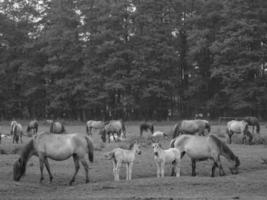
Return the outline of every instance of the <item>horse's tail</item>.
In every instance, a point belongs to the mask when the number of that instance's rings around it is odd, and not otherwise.
[[[155,125],[151,124],[151,129],[152,135],[154,132],[154,126]]]
[[[208,133],[210,133],[211,127],[209,123],[207,123],[209,122],[205,123],[205,127],[208,131]]]
[[[256,131],[259,135],[260,131],[260,125],[257,121],[256,126]]]
[[[87,124],[86,125],[86,132],[88,136],[89,134],[89,128]]]
[[[92,141],[86,136],[85,135],[86,142],[87,140],[88,154],[88,158],[90,162],[93,162],[94,160],[94,147]]]

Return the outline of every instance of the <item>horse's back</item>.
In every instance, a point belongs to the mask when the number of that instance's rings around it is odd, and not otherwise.
[[[85,138],[87,136],[78,133],[64,134],[65,135],[57,134],[52,134],[47,132],[43,132],[35,137],[34,139],[34,143],[36,147],[37,151],[45,153],[45,155],[56,160],[64,160],[73,155],[74,154],[81,155],[79,154],[84,154],[84,149],[87,149],[87,142]]]
[[[246,125],[247,127],[247,122],[243,121],[240,121],[232,120],[228,122],[227,125],[227,129],[230,131],[236,132],[237,133],[241,133],[244,129],[245,131]]]
[[[196,122],[193,121],[195,120],[184,120],[181,122],[180,129],[180,130],[185,132],[188,133],[192,133],[192,134],[198,131],[199,128]]]
[[[193,158],[197,160],[200,160],[209,158],[212,146],[211,147],[212,144],[210,143],[209,136],[188,135],[187,135],[181,135],[183,136],[179,136],[174,143],[174,147],[178,148],[181,152],[185,151],[189,157]]]

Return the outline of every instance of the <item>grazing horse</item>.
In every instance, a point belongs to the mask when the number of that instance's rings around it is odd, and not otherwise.
[[[148,131],[149,129],[152,135],[154,132],[154,125],[151,123],[143,122],[142,124],[141,122],[139,129],[140,127],[140,137],[142,137],[143,133],[143,131]]]
[[[46,132],[44,132],[37,135],[27,143],[22,150],[22,152],[18,160],[14,163],[13,172],[13,179],[18,182],[25,173],[28,160],[34,155],[39,157],[40,165],[40,174],[41,172],[40,182],[42,182],[44,178],[43,173],[44,164],[50,177],[50,182],[52,182],[53,177],[51,173],[50,168],[48,161],[48,158],[58,161],[62,161],[67,159],[73,157],[74,162],[75,166],[75,171],[68,185],[72,185],[78,172],[80,167],[79,163],[80,161],[85,170],[86,183],[90,182],[89,181],[88,170],[88,164],[85,156],[88,155],[89,161],[93,162],[94,153],[94,149],[93,144],[89,137],[84,135],[75,133],[63,135],[53,134]]]
[[[135,142],[136,143],[131,144],[129,148],[129,150],[120,148],[116,148],[112,150],[112,151],[105,154],[105,157],[108,159],[112,159],[113,167],[114,180],[117,181],[119,181],[120,180],[119,175],[120,169],[122,164],[126,163],[126,180],[131,180],[132,178],[132,171],[133,163],[135,159],[135,155],[137,154],[141,154],[141,151],[139,146],[140,145]]]
[[[49,120],[46,121],[50,124],[50,132],[53,133],[57,134],[66,133],[65,126],[61,123],[57,121]]]
[[[225,175],[220,159],[221,155],[225,157],[229,162],[231,166],[230,170],[232,174],[237,174],[240,163],[239,159],[231,150],[226,144],[213,135],[204,136],[190,135],[181,135],[171,141],[171,147],[177,148],[181,153],[181,158],[186,154],[191,158],[192,164],[192,176],[196,176],[196,162],[205,160],[209,159],[213,160],[213,163],[211,177],[215,177],[215,170],[218,166],[220,176]],[[171,172],[174,173],[174,168]]]
[[[243,120],[247,122],[248,124],[248,126],[252,126],[252,132],[254,135],[254,130],[256,125],[256,131],[259,135],[260,131],[260,126],[259,122],[257,118],[252,116],[247,116],[246,118],[245,116]]]
[[[29,122],[27,129],[27,133],[30,133],[28,132],[33,131],[33,134],[37,134],[38,130],[38,121],[37,120],[33,120]]]
[[[18,145],[19,139],[20,139],[21,144],[22,142],[23,129],[21,124],[15,121],[12,121],[11,124],[11,130],[10,135],[13,136],[13,144],[15,141]]]
[[[87,121],[86,126],[86,132],[88,135],[92,135],[92,129],[103,129],[105,125],[106,124],[102,121],[98,121],[91,120]]]
[[[112,135],[115,142],[117,141],[116,137],[114,136],[116,135],[120,138],[124,137],[125,139],[126,135],[126,131],[125,126],[122,120],[112,120],[110,121],[105,123],[104,129],[100,130],[100,134],[103,142],[106,142],[106,137],[108,137],[108,141],[110,144],[110,136]]]
[[[249,143],[250,145],[253,138],[252,134],[249,132],[248,128],[248,124],[247,122],[242,120],[243,121],[230,120],[227,124],[226,134],[227,133],[229,137],[229,142],[231,145],[232,139],[231,141],[232,136],[234,133],[238,134],[242,134],[242,143],[246,143],[245,142],[247,136],[249,139]]]
[[[179,123],[175,124],[173,134],[173,138],[174,138],[181,134],[188,134],[192,135],[196,134],[205,136],[205,130],[207,130],[209,134],[210,130],[210,125],[208,121],[206,120],[183,120]]]
[[[157,177],[164,177],[164,171],[165,163],[172,163],[173,167],[175,170],[176,177],[179,177],[180,175],[180,152],[178,149],[174,148],[170,148],[165,150],[161,147],[160,143],[153,143],[152,146],[154,154],[154,158],[157,168]]]

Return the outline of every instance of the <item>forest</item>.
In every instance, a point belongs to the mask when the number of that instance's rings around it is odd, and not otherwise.
[[[0,119],[22,118],[29,119],[60,118],[78,120],[99,119],[104,120],[121,118],[127,120],[160,120],[186,118],[192,118],[195,113],[209,114],[211,119],[221,116],[236,116],[253,115],[267,120],[267,0],[261,0],[105,0],[0,0]]]

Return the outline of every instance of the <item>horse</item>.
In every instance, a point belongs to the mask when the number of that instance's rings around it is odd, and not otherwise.
[[[65,126],[60,122],[51,120],[47,120],[47,121],[50,125],[50,132],[52,133],[59,134],[66,133]]]
[[[20,139],[21,144],[22,143],[23,143],[22,141],[23,129],[21,124],[15,121],[12,121],[11,124],[11,130],[10,135],[13,136],[13,142],[12,140],[13,144],[15,141],[18,145]]]
[[[50,166],[47,158],[58,161],[62,161],[67,159],[73,157],[75,167],[75,171],[68,185],[72,185],[78,172],[80,167],[79,163],[80,161],[85,170],[85,182],[88,183],[89,182],[88,169],[88,164],[86,160],[86,154],[88,154],[89,161],[93,162],[94,158],[94,148],[91,139],[87,136],[81,134],[75,133],[63,135],[56,134],[52,134],[48,132],[43,132],[34,136],[23,148],[20,156],[14,164],[13,169],[13,177],[14,181],[19,181],[25,173],[28,160],[34,155],[39,158],[40,166],[40,172],[41,174],[40,181],[41,184],[44,179],[43,172],[44,164],[46,168],[49,175],[50,182],[52,182],[53,178],[50,170]]]
[[[33,134],[37,134],[38,130],[38,121],[37,120],[33,120],[29,122],[27,129],[27,131],[28,135],[30,131],[33,131]]]
[[[154,131],[154,125],[151,123],[144,122],[142,123],[141,123],[139,128],[140,130],[140,137],[142,137],[143,133],[143,131],[148,131],[148,129],[151,133],[152,135]]]
[[[162,148],[160,143],[152,143],[152,146],[154,154],[154,158],[157,168],[157,178],[164,177],[164,171],[165,163],[172,163],[173,167],[175,170],[176,177],[179,177],[180,175],[180,152],[178,149],[174,148],[170,148],[165,150],[163,149]]]
[[[125,126],[122,120],[112,120],[110,121],[105,123],[105,125],[103,129],[101,130],[100,131],[101,138],[103,142],[106,142],[106,136],[108,137],[108,141],[110,144],[110,136],[112,135],[114,139],[115,143],[118,139],[116,139],[115,134],[120,138],[126,137],[126,131]]]
[[[246,118],[245,116],[243,120],[247,122],[248,124],[248,126],[252,126],[252,132],[254,135],[254,130],[256,126],[256,131],[259,135],[260,131],[260,126],[259,122],[257,118],[252,116],[247,116]]]
[[[196,134],[205,136],[205,130],[207,130],[209,134],[211,128],[209,122],[206,120],[182,120],[181,122],[174,125],[173,132],[173,138],[174,138],[181,134],[188,134],[192,135]]]
[[[215,136],[211,134],[207,136],[187,135],[181,135],[171,141],[171,147],[177,148],[181,153],[181,160],[186,153],[191,159],[192,165],[192,176],[196,176],[196,161],[203,161],[209,159],[213,160],[213,163],[211,177],[215,177],[215,170],[218,166],[220,176],[224,176],[225,174],[220,160],[220,156],[224,156],[230,164],[229,168],[232,174],[238,174],[238,169],[240,165],[239,159],[231,150],[227,145]],[[172,169],[172,176],[174,173],[174,169]]]
[[[248,128],[248,124],[247,122],[242,120],[243,121],[230,120],[232,121],[227,122],[227,126],[226,133],[228,134],[229,138],[229,142],[231,145],[232,139],[231,141],[232,136],[235,132],[237,134],[243,134],[242,143],[246,143],[245,142],[247,136],[249,139],[249,143],[250,145],[253,138],[252,134],[249,132]]]
[[[120,169],[122,164],[126,163],[126,180],[131,180],[132,178],[132,171],[133,163],[135,159],[135,155],[138,154],[140,155],[141,153],[140,146],[136,142],[132,144],[131,144],[129,148],[129,150],[120,148],[116,148],[112,150],[112,151],[105,154],[105,158],[112,160],[113,166],[113,172],[115,182],[120,180],[119,175]]]
[[[103,129],[105,125],[106,124],[102,121],[98,121],[91,120],[87,121],[86,126],[86,132],[88,135],[92,135],[92,129]]]

